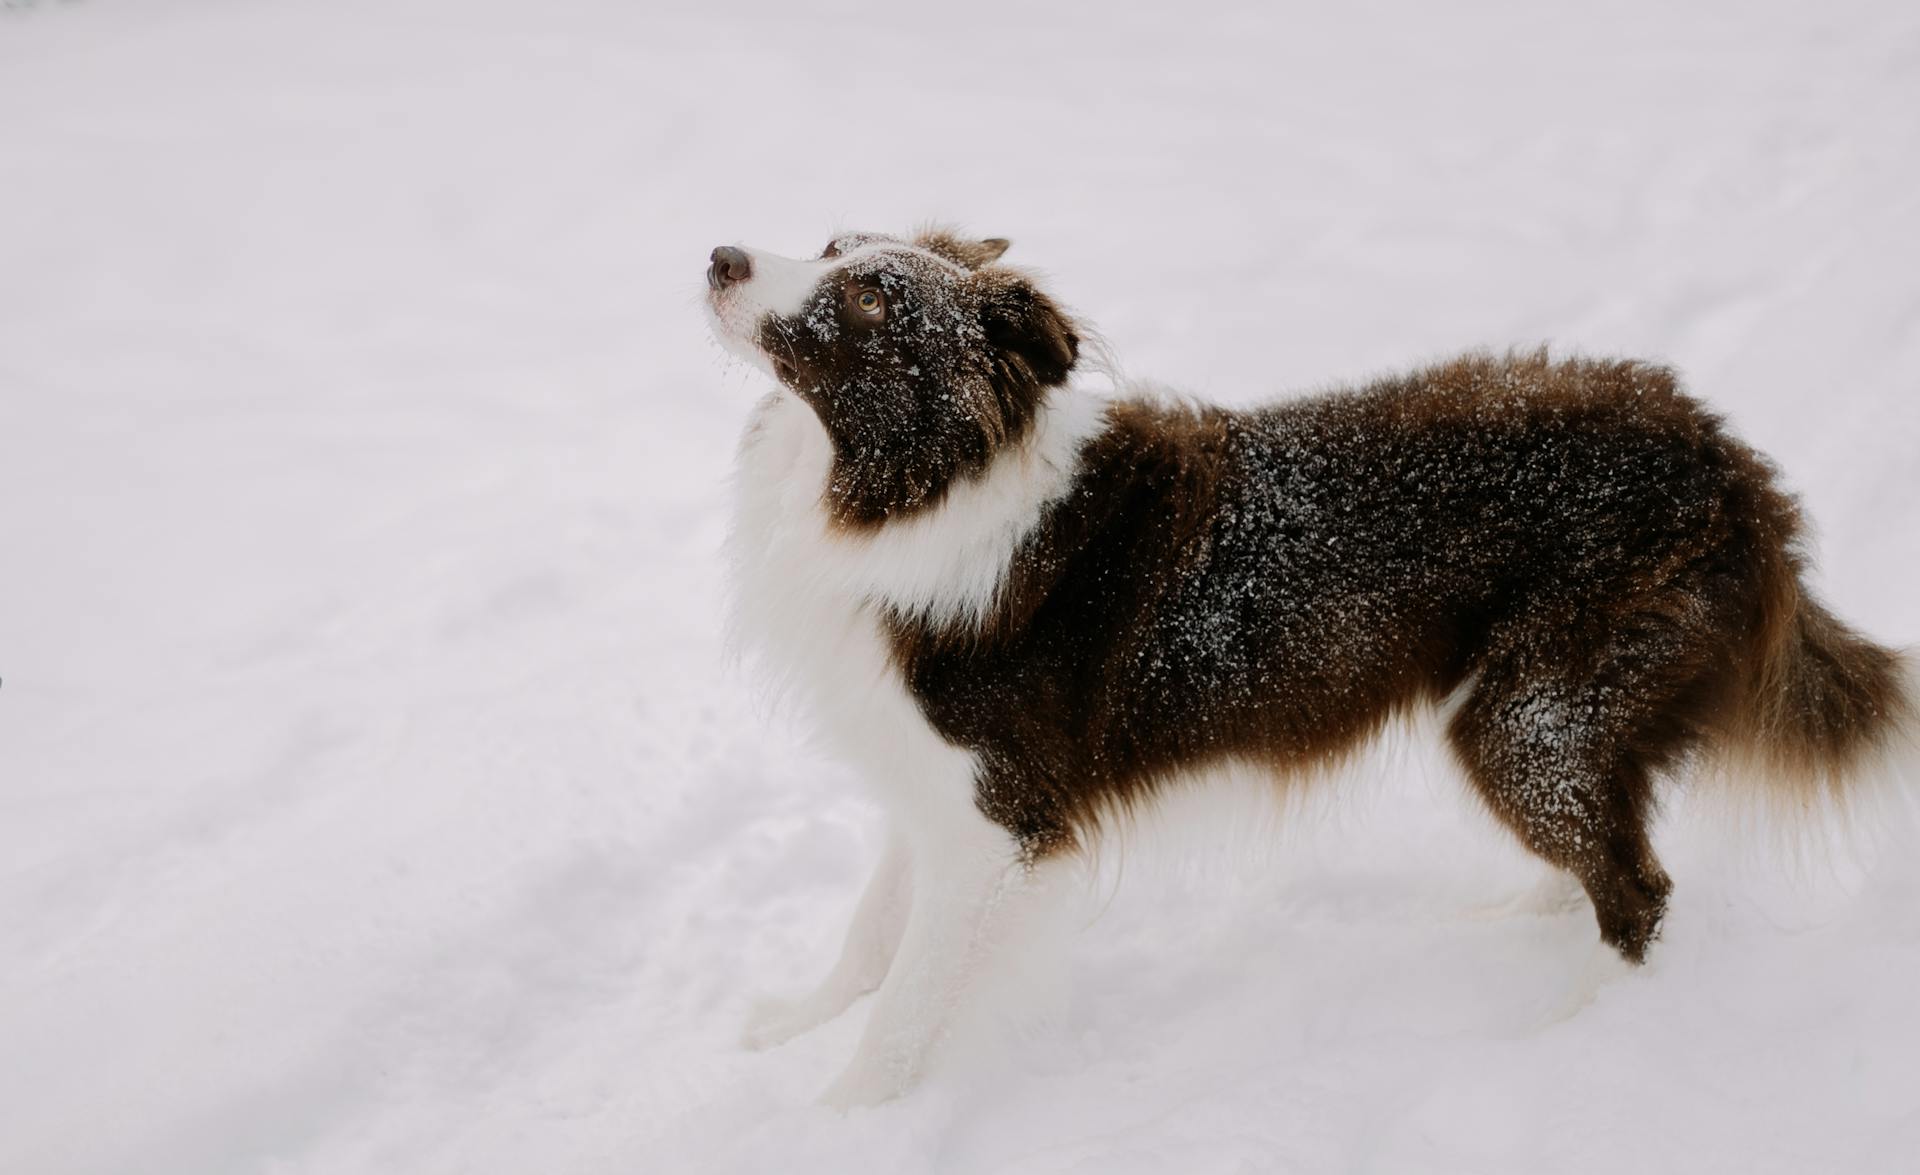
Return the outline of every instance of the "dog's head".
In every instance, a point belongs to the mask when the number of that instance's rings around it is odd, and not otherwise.
[[[1079,356],[1080,336],[1073,322],[1025,276],[996,264],[1009,242],[964,239],[944,230],[929,230],[910,240],[863,232],[836,236],[814,260],[796,260],[730,245],[714,249],[707,275],[714,330],[724,345],[764,370],[815,411],[833,446],[835,461],[827,498],[832,516],[845,525],[875,525],[936,503],[957,478],[978,474],[1000,449],[1022,441],[1048,389],[1063,382]]]

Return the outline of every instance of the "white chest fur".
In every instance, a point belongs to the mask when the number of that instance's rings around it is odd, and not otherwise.
[[[877,617],[884,606],[933,623],[975,625],[995,604],[1016,551],[1050,505],[1071,486],[1082,444],[1106,425],[1105,402],[1089,394],[1062,389],[1041,409],[1026,443],[999,455],[983,475],[953,487],[936,507],[861,535],[833,529],[821,505],[833,455],[829,439],[810,408],[789,393],[778,391],[758,405],[739,448],[734,523],[730,537],[735,635],[766,672],[809,713],[834,749],[871,773],[924,772],[927,759],[965,754],[970,779],[972,758],[931,732],[893,662]]]

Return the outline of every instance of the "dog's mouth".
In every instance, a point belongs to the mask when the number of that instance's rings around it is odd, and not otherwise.
[[[770,317],[765,323],[755,347],[765,359],[775,378],[788,388],[797,388],[801,377],[801,368],[793,349],[788,324],[775,317]]]
[[[777,338],[769,339],[763,321],[757,324],[750,316],[750,308],[740,306],[721,291],[715,291],[709,294],[708,305],[713,333],[724,349],[741,359],[770,372],[782,384],[794,386],[799,377],[799,366],[792,358],[782,352]]]

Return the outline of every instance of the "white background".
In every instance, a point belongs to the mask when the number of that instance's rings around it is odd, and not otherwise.
[[[1524,894],[1533,873],[1428,754],[1372,758],[1261,853],[1241,844],[1218,869],[1122,869],[1053,963],[908,1100],[843,1119],[809,1104],[849,1051],[863,1012],[766,1055],[733,1043],[753,995],[801,986],[823,969],[878,840],[855,783],[762,709],[722,656],[718,551],[733,434],[760,386],[709,343],[699,308],[707,250],[726,241],[810,255],[837,229],[893,230],[944,217],[997,236],[1110,341],[1129,372],[1233,403],[1290,394],[1490,344],[1662,357],[1784,468],[1819,526],[1820,588],[1839,613],[1890,643],[1920,642],[1920,9],[1908,3],[1812,4],[687,5],[479,0],[47,0],[0,10],[0,1161],[6,1173],[444,1172],[1907,1171],[1920,1151],[1920,871],[1912,857],[1790,884],[1708,819],[1673,818],[1659,842],[1679,889],[1655,960],[1568,1020],[1554,1015],[1595,938],[1587,910],[1486,909]]]

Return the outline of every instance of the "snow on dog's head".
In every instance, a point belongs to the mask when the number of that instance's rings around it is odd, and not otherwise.
[[[813,409],[832,442],[836,460],[827,500],[837,522],[869,526],[938,502],[958,478],[979,474],[1001,448],[1023,440],[1048,388],[1063,383],[1078,357],[1080,340],[1075,324],[1024,275],[996,264],[1008,242],[964,239],[944,230],[929,230],[911,241],[875,234],[843,234],[810,261],[730,246],[716,248],[708,271],[709,303],[716,334],[728,348],[758,366]]]

